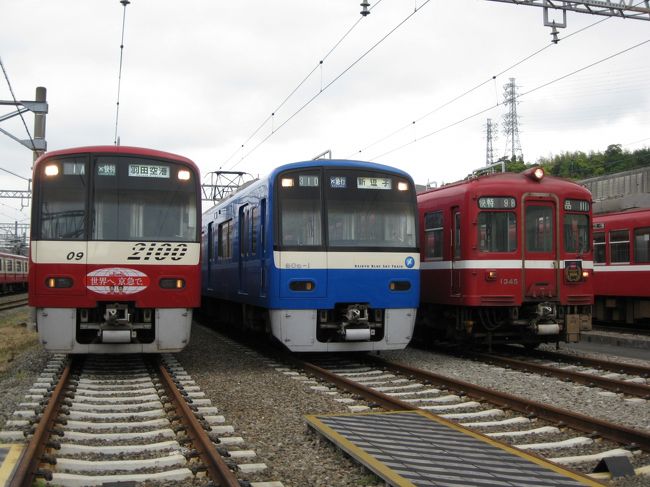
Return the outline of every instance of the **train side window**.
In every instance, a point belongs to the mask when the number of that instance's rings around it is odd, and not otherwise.
[[[634,263],[650,263],[650,228],[647,227],[634,230]]]
[[[484,252],[514,252],[517,248],[517,239],[516,216],[514,212],[492,211],[481,211],[478,216],[478,231],[479,251]]]
[[[18,273],[22,273],[22,265],[21,261],[16,261],[16,272]]]
[[[442,211],[438,211],[434,212],[424,214],[425,234],[425,260],[441,259],[443,256],[443,218]]]
[[[259,211],[258,207],[252,207],[251,210],[251,226],[250,230],[251,240],[251,255],[257,255],[257,233],[259,225]]]
[[[230,259],[232,256],[232,219],[220,224],[218,228],[218,258],[223,259]]]
[[[630,263],[630,248],[629,230],[620,230],[618,231],[611,231],[609,235],[610,245],[610,259],[611,263]]]
[[[6,262],[6,272],[13,272],[13,260],[9,259],[7,259]]]
[[[4,259],[0,259],[0,272],[4,272]]]
[[[594,233],[593,238],[594,260],[595,264],[606,264],[606,255],[605,236],[604,232],[597,232],[599,233]]]

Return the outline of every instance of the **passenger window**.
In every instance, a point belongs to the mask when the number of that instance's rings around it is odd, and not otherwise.
[[[604,232],[594,233],[593,239],[594,259],[594,264],[602,264],[606,263],[606,255],[605,236]]]
[[[516,216],[514,212],[482,211],[478,217],[478,231],[479,251],[484,252],[514,252],[517,248],[517,239]]]
[[[634,259],[635,263],[650,263],[650,228],[642,228],[634,230]]]
[[[610,259],[611,263],[630,263],[629,234],[629,230],[610,231]]]
[[[443,219],[442,210],[430,213],[426,213],[424,218],[425,222],[425,260],[441,259],[443,256]]]
[[[549,206],[536,206],[530,205],[526,207],[525,214],[526,220],[525,224],[526,232],[526,250],[530,252],[553,252],[553,209]]]

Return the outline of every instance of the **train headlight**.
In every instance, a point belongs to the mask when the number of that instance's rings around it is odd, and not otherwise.
[[[51,164],[46,166],[45,165],[44,173],[45,175],[50,177],[57,176],[59,173],[59,166],[56,164]]]
[[[589,272],[587,270],[583,270],[582,275],[583,280],[586,280],[589,276]]]
[[[159,282],[160,287],[164,289],[181,289],[185,288],[185,280],[180,278],[162,278]]]
[[[179,170],[177,175],[178,179],[183,181],[187,181],[191,179],[191,174],[189,170],[182,169],[180,170]]]
[[[284,187],[292,187],[294,186],[294,182],[293,178],[282,178],[281,182],[281,186]]]
[[[399,181],[397,187],[398,191],[407,191],[409,187],[408,183],[403,181]]]
[[[539,182],[540,181],[544,178],[545,174],[544,169],[541,167],[534,167],[536,168],[531,168],[523,172],[523,174],[535,181]]]
[[[485,279],[488,281],[496,281],[497,277],[497,271],[495,270],[487,270],[485,274]]]
[[[296,280],[289,283],[289,288],[293,291],[312,291],[315,287],[315,283],[310,280]]]
[[[72,278],[66,277],[47,277],[45,284],[47,288],[70,288],[73,286],[73,282]]]
[[[391,281],[389,287],[391,291],[406,291],[410,289],[412,284],[408,281]]]

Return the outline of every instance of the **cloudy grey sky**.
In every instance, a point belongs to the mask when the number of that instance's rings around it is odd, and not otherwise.
[[[502,126],[504,85],[514,76],[519,92],[520,140],[527,163],[567,150],[600,151],[617,142],[630,151],[650,144],[650,22],[568,13],[568,27],[560,31],[561,42],[551,45],[550,29],[543,26],[542,9],[482,0],[370,0],[372,14],[361,19],[359,0],[253,0],[241,1],[175,0],[132,0],[127,8],[118,133],[122,144],[155,148],[193,158],[204,174],[221,168],[263,175],[279,164],[308,159],[329,149],[335,158],[356,158],[397,166],[411,173],[417,183],[454,181],[486,163],[485,123],[488,117]],[[76,146],[113,143],[123,8],[118,0],[3,0],[0,6],[0,54],[17,99],[33,100],[37,85],[48,89],[47,143],[50,150]],[[0,167],[29,178],[32,153],[0,133]],[[0,222],[28,221],[28,210],[18,211],[18,200],[0,200]],[[1,189],[26,189],[26,181],[0,171]],[[28,138],[19,118],[0,122],[0,127],[21,138]],[[501,131],[493,146],[497,157],[505,153],[506,136]],[[12,99],[6,80],[0,77],[0,100]],[[555,82],[566,75],[612,56],[603,62]],[[312,70],[312,74],[288,100],[284,101]],[[25,116],[30,131],[33,127],[33,115]],[[12,109],[0,107],[0,117]]]

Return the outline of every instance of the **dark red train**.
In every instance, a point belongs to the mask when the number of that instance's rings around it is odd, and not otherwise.
[[[28,273],[28,257],[8,253],[0,252],[0,292],[2,293],[23,291],[27,289]]]
[[[595,297],[594,316],[596,320],[621,321],[629,324],[650,319],[650,287],[649,283],[650,273],[650,208],[637,208],[624,211],[595,215],[593,228],[594,268],[594,291]]]
[[[593,256],[591,246],[591,192],[576,183],[545,175],[542,168],[536,167],[521,173],[503,173],[475,177],[421,193],[418,197],[421,251],[421,301],[418,318],[417,334],[424,339],[436,338],[481,344],[517,343],[532,347],[544,342],[579,341],[581,331],[591,329]]]

